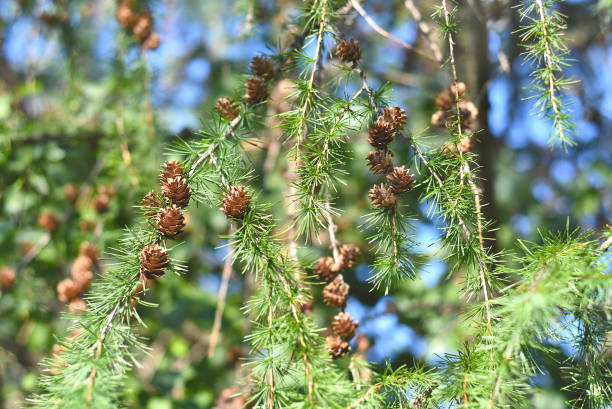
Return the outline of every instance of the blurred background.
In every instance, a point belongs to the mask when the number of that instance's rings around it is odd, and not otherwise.
[[[116,17],[118,5],[114,0],[0,0],[0,355],[0,408],[18,408],[36,387],[39,360],[51,353],[56,337],[67,336],[61,312],[79,306],[58,299],[57,284],[69,276],[77,260],[95,243],[101,259],[91,256],[94,274],[101,274],[113,259],[107,255],[125,228],[140,220],[135,206],[156,183],[159,164],[168,156],[167,145],[180,137],[190,140],[210,116],[217,97],[238,96],[251,57],[288,46],[298,29],[291,24],[303,2],[288,0],[157,0],[137,2],[141,10],[150,12],[150,31],[135,33],[124,29]],[[479,108],[479,130],[472,148],[478,154],[488,220],[494,220],[496,249],[513,250],[516,237],[538,241],[537,228],[562,229],[566,225],[600,232],[612,217],[612,2],[571,0],[557,5],[569,22],[565,38],[571,52],[567,73],[578,81],[566,96],[575,123],[577,147],[550,149],[551,122],[534,116],[529,81],[530,67],[522,56],[516,32],[520,24],[516,1],[470,0],[458,2],[457,57],[459,79],[467,82],[468,96]],[[160,308],[140,308],[147,326],[138,330],[150,340],[151,355],[141,357],[142,366],[128,374],[128,407],[154,409],[214,407],[219,396],[247,375],[239,359],[248,353],[242,340],[250,325],[240,309],[254,285],[235,272],[230,281],[218,344],[208,355],[225,251],[221,246],[229,225],[221,212],[193,202],[190,207],[185,242],[173,253],[189,267],[184,277],[166,276],[147,297]],[[355,227],[369,208],[366,192],[375,180],[366,168],[364,159],[369,149],[363,134],[352,135],[353,160],[346,164],[347,186],[338,204],[344,213],[338,221],[340,242],[358,245],[366,255],[348,280],[352,288],[347,311],[360,321],[360,335],[352,347],[374,363],[436,365],[443,353],[455,351],[471,334],[457,325],[467,302],[460,297],[461,271],[451,276],[437,245],[441,222],[428,217],[428,203],[414,203],[414,235],[422,267],[416,280],[403,282],[386,297],[370,291],[367,243]],[[372,85],[392,84],[392,102],[406,108],[412,133],[446,134],[430,125],[436,95],[450,84],[449,70],[377,33],[348,5],[338,27],[338,36],[358,38],[363,50],[362,61]],[[261,131],[259,145],[248,150],[256,171],[267,174],[257,180],[266,200],[272,201],[280,225],[286,220],[282,198],[286,188],[287,162],[273,115],[286,109],[280,101],[286,82],[280,77],[268,109],[270,127]],[[369,0],[360,2],[369,16],[396,38],[430,54],[408,2],[400,0]],[[538,388],[534,408],[563,408],[567,395],[560,389],[568,383],[553,362],[542,362],[543,375],[532,380]],[[445,41],[431,17],[436,2],[413,0],[436,43],[445,53]],[[314,317],[323,328],[335,312],[315,299]],[[396,162],[412,165],[408,148],[397,143]],[[312,257],[329,254],[325,242],[310,249]],[[560,358],[569,353],[565,345],[554,344]],[[327,60],[334,45],[331,37],[325,41]],[[332,66],[325,69],[322,80],[331,80]],[[232,407],[221,399],[216,407]]]

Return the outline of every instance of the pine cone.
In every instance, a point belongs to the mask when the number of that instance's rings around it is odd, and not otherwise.
[[[241,185],[231,187],[229,192],[224,195],[222,211],[229,219],[242,219],[249,208],[251,197],[245,187]]]
[[[157,49],[159,47],[161,40],[161,38],[159,34],[155,32],[152,32],[146,39],[143,43],[142,46],[144,49],[153,50]]]
[[[368,338],[364,335],[360,333],[357,334],[357,338],[356,347],[358,352],[365,355],[370,348],[370,342]]]
[[[75,184],[69,183],[64,186],[64,195],[67,201],[72,204],[75,204],[79,194],[78,188]]]
[[[357,265],[359,259],[360,253],[360,249],[352,245],[343,245],[340,250],[340,257],[342,261],[342,270],[351,268]]]
[[[270,80],[274,75],[274,66],[271,60],[261,56],[257,56],[252,59],[250,64],[250,68],[253,74],[258,76],[265,80]]]
[[[110,200],[109,196],[105,193],[99,193],[93,197],[92,202],[92,206],[96,212],[101,214],[105,212],[109,209],[110,205]]]
[[[462,125],[466,127],[470,127],[477,117],[479,112],[475,104],[469,101],[461,101],[458,103],[459,113],[460,111]]]
[[[137,16],[133,11],[131,3],[127,1],[122,1],[119,5],[116,10],[115,14],[117,19],[123,28],[128,29],[134,26],[136,22]]]
[[[75,260],[72,265],[71,271],[73,275],[76,272],[89,271],[91,270],[93,266],[93,262],[91,258],[85,255],[79,255]]]
[[[448,87],[448,91],[450,95],[452,95],[453,100],[456,100],[455,95],[457,95],[461,98],[466,92],[467,88],[465,83],[461,82],[457,82],[457,92],[455,92],[455,88],[454,84],[452,84]]]
[[[160,174],[160,180],[161,184],[166,184],[169,179],[177,177],[184,177],[184,170],[181,162],[177,161],[166,161],[162,164],[162,168]]]
[[[67,302],[72,299],[76,297],[79,293],[79,288],[77,284],[71,279],[64,279],[58,283],[57,288],[58,295],[58,299],[63,302]]]
[[[71,273],[74,283],[77,285],[79,293],[82,293],[88,289],[91,284],[93,280],[93,275],[92,271],[86,270],[72,270]]]
[[[323,296],[325,304],[332,307],[335,307],[344,309],[346,306],[346,301],[349,290],[349,285],[345,283],[341,274],[340,274],[335,277],[333,281],[326,285],[323,290]]]
[[[167,179],[165,183],[162,186],[162,193],[165,199],[181,208],[185,208],[188,205],[192,192],[191,188],[187,180],[183,177],[178,176],[171,178]]]
[[[395,197],[390,187],[384,184],[376,185],[369,191],[369,197],[372,203],[372,205],[380,209],[389,210],[394,209],[397,203]]]
[[[152,280],[160,277],[164,275],[164,271],[169,265],[169,259],[167,250],[157,244],[152,244],[144,247],[139,256],[140,262],[140,273],[146,279]]]
[[[393,154],[389,151],[382,151],[377,149],[373,149],[366,157],[368,166],[369,166],[371,171],[375,174],[385,174],[390,173],[393,169]]]
[[[335,264],[333,257],[323,257],[318,260],[313,269],[313,272],[323,281],[330,282],[339,274],[339,270]]]
[[[392,107],[385,107],[383,116],[384,120],[392,125],[395,131],[403,130],[403,126],[406,124],[407,115],[405,114],[405,110],[397,106]]]
[[[54,212],[46,210],[43,210],[39,215],[37,222],[39,226],[48,231],[52,232],[56,230],[58,223],[58,219]]]
[[[361,48],[358,40],[351,39],[347,41],[343,39],[338,44],[335,55],[339,57],[341,61],[350,63],[357,62],[361,57]]]
[[[345,356],[348,352],[350,348],[348,342],[339,337],[330,337],[332,336],[326,338],[326,348],[331,357],[335,359]]]
[[[441,110],[439,110],[433,113],[431,119],[431,124],[432,126],[441,127],[445,126],[447,120],[445,111]]]
[[[393,137],[395,132],[393,126],[388,122],[383,119],[379,118],[368,130],[369,135],[368,142],[369,143],[376,148],[381,149],[385,149],[393,141]]]
[[[250,103],[255,104],[265,101],[268,97],[268,90],[266,84],[264,80],[258,77],[250,77],[247,81],[245,85],[246,89],[245,99]]]
[[[435,100],[435,106],[441,110],[446,111],[450,110],[453,105],[454,99],[454,94],[452,94],[447,90],[440,92],[437,96]]]
[[[472,139],[469,137],[463,137],[457,145],[457,150],[464,154],[470,152],[472,148]]]
[[[345,340],[350,340],[354,335],[356,329],[358,325],[358,321],[354,320],[350,315],[344,312],[340,312],[333,318],[332,323],[332,327],[335,334]]]
[[[151,191],[145,195],[140,203],[146,208],[144,211],[144,215],[148,217],[152,217],[156,216],[159,210],[163,205],[162,199],[158,197],[154,191]]]
[[[160,234],[169,238],[173,238],[179,234],[185,226],[185,219],[180,208],[175,205],[162,208],[158,214],[158,219],[157,228]]]
[[[134,35],[136,36],[139,41],[143,41],[148,38],[152,31],[153,25],[153,21],[151,16],[148,11],[143,11],[137,15],[135,23],[132,30]]]
[[[3,267],[5,268],[0,269],[0,288],[5,289],[7,289],[13,286],[16,280],[16,274],[14,269],[7,267]]]
[[[72,300],[70,302],[68,307],[70,312],[75,314],[79,314],[86,310],[87,310],[87,305],[84,299],[83,299],[79,297]]]
[[[98,259],[99,257],[98,248],[95,244],[87,242],[82,242],[79,247],[79,254],[82,255],[87,256],[91,261],[95,263]]]
[[[215,110],[219,115],[227,120],[231,120],[235,118],[238,114],[238,109],[237,105],[230,100],[229,97],[226,97],[218,99],[215,105]]]
[[[393,193],[399,195],[404,194],[408,192],[413,189],[415,184],[414,175],[409,173],[410,169],[405,169],[404,166],[394,168],[393,172],[387,175],[387,179],[390,185],[390,188]]]

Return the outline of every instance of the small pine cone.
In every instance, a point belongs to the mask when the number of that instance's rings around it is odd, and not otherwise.
[[[395,208],[396,204],[396,200],[395,196],[390,187],[384,184],[376,185],[369,191],[369,197],[373,206],[380,209],[391,210]]]
[[[338,44],[335,55],[339,57],[341,61],[350,63],[357,62],[361,57],[361,48],[359,44],[359,41],[352,39],[348,41],[343,39]]]
[[[95,263],[98,260],[99,256],[98,248],[95,244],[87,242],[82,242],[79,247],[79,254],[82,255],[87,256],[91,261]]]
[[[343,245],[340,250],[340,254],[342,261],[342,269],[349,269],[357,265],[360,255],[360,249],[352,245]]]
[[[85,300],[79,297],[72,300],[70,302],[68,307],[70,312],[76,314],[80,314],[84,311],[87,310],[87,305],[85,301]]]
[[[375,174],[385,174],[390,173],[393,169],[393,154],[389,151],[383,151],[376,149],[370,152],[366,157],[368,166],[369,166],[371,171]]]
[[[453,104],[454,98],[454,94],[452,94],[447,90],[440,92],[437,96],[435,100],[435,106],[439,109],[445,111],[446,111],[450,110]]]
[[[116,10],[115,14],[117,19],[123,28],[128,29],[134,26],[136,22],[137,16],[134,12],[131,5],[129,1],[124,1],[119,4]]]
[[[5,268],[0,269],[0,288],[5,289],[7,289],[13,286],[16,280],[16,274],[14,269],[7,267],[3,267]]]
[[[153,50],[157,49],[159,47],[161,40],[161,38],[159,34],[155,32],[152,32],[146,39],[143,43],[142,46],[144,49]]]
[[[441,110],[438,110],[432,114],[431,121],[430,121],[432,126],[440,127],[444,127],[446,123],[447,120],[445,111]]]
[[[457,150],[464,154],[470,152],[472,148],[472,142],[471,138],[467,137],[463,137],[457,145]]]
[[[179,234],[185,226],[185,218],[180,208],[175,205],[162,208],[158,214],[158,221],[157,226],[159,233],[168,238],[173,238]]]
[[[323,296],[325,304],[332,307],[335,307],[344,309],[346,306],[346,301],[349,290],[349,285],[345,283],[341,274],[336,276],[334,280],[325,286],[323,290]]]
[[[467,89],[466,84],[462,82],[458,82],[457,84],[457,88],[455,91],[455,85],[451,84],[448,89],[449,94],[452,95],[453,100],[456,100],[455,96],[458,95],[460,99],[464,94],[465,94]]]
[[[371,345],[369,340],[366,336],[361,333],[358,333],[357,336],[356,347],[358,352],[362,354],[366,354],[368,350],[369,350]]]
[[[93,262],[91,258],[86,255],[80,254],[75,260],[72,265],[71,271],[74,273],[76,271],[89,271],[91,270],[93,266]]]
[[[158,197],[154,191],[150,191],[150,192],[146,194],[143,198],[141,202],[142,206],[145,207],[144,211],[144,215],[148,217],[152,217],[156,216],[159,210],[163,205],[162,199]]]
[[[252,60],[250,64],[250,68],[253,74],[260,77],[265,80],[270,80],[274,75],[274,67],[273,62],[269,59],[259,56],[255,56]]]
[[[39,226],[48,231],[51,232],[55,231],[58,225],[58,219],[55,213],[51,211],[45,210],[40,213],[37,222]]]
[[[227,120],[231,120],[235,118],[238,114],[238,109],[237,105],[230,100],[229,97],[226,97],[218,99],[215,105],[215,110],[219,115]]]
[[[329,336],[326,340],[326,349],[332,358],[335,359],[340,358],[346,355],[349,351],[350,347],[348,342],[337,336],[335,337]]]
[[[403,130],[403,126],[406,124],[407,115],[405,114],[405,110],[397,106],[392,107],[385,107],[383,116],[384,120],[392,125],[395,131]]]
[[[313,271],[322,281],[331,282],[339,274],[339,270],[335,264],[333,257],[323,257],[318,260],[313,269]]]
[[[77,284],[71,279],[64,279],[58,283],[57,288],[58,295],[58,299],[63,302],[67,302],[76,297],[79,293],[79,288]]]
[[[410,169],[406,169],[404,166],[394,168],[393,172],[386,176],[389,183],[391,191],[395,194],[399,195],[404,194],[408,192],[413,189],[415,184],[414,175],[409,173]]]
[[[356,329],[358,325],[358,321],[354,320],[350,315],[344,312],[340,312],[333,318],[332,323],[332,327],[335,334],[345,340],[350,340],[354,335]]]
[[[93,197],[92,202],[92,206],[97,213],[101,214],[105,212],[109,209],[110,205],[110,197],[105,193],[99,193]]]
[[[469,101],[460,101],[457,106],[458,106],[461,117],[461,121],[464,126],[468,127],[475,121],[477,117],[479,112],[475,104]]]
[[[378,149],[385,149],[393,141],[393,137],[395,132],[393,126],[388,122],[381,118],[379,118],[368,130],[369,135],[368,142],[373,146]]]
[[[134,34],[139,41],[143,41],[148,38],[152,31],[153,25],[153,21],[151,16],[148,11],[143,11],[137,15],[135,23],[132,30]]]
[[[187,180],[183,177],[178,176],[168,179],[162,186],[162,193],[165,199],[181,208],[185,208],[188,205],[192,192],[191,188]]]
[[[164,271],[169,265],[169,259],[167,250],[157,244],[152,244],[144,247],[139,256],[140,262],[140,274],[146,279],[152,280],[160,277],[164,275]]]
[[[250,77],[247,81],[245,85],[246,88],[245,99],[252,104],[256,104],[265,101],[268,97],[268,90],[266,84],[264,80],[258,77]]]
[[[224,195],[222,211],[229,219],[242,219],[249,208],[251,197],[245,187],[241,185],[231,187],[229,192]]]
[[[79,293],[82,293],[88,289],[91,284],[93,280],[93,274],[91,271],[83,270],[73,270],[71,273],[74,281],[78,287]]]
[[[75,184],[69,183],[64,186],[64,195],[67,201],[72,204],[75,204],[77,199],[78,199],[79,191],[78,187]]]
[[[162,168],[160,174],[160,180],[161,184],[165,184],[169,179],[177,177],[184,177],[184,170],[181,162],[177,161],[166,161],[162,164]]]

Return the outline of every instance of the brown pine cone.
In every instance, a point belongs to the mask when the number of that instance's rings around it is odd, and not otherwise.
[[[139,256],[140,262],[140,274],[146,279],[152,280],[160,277],[164,275],[164,270],[170,265],[167,250],[157,244],[152,244],[144,247]]]
[[[82,293],[88,289],[91,284],[93,280],[93,275],[92,271],[84,270],[72,270],[71,274],[73,278],[74,283],[77,285],[79,293]]]
[[[87,305],[85,301],[85,300],[79,297],[72,300],[70,302],[68,307],[70,312],[76,314],[80,314],[84,311],[87,310]]]
[[[467,127],[471,126],[474,121],[475,121],[477,117],[479,112],[475,104],[469,101],[461,101],[457,104],[461,117],[461,121],[463,126]]]
[[[48,231],[51,232],[55,231],[58,225],[58,219],[55,213],[51,211],[43,210],[39,215],[37,222],[39,226]]]
[[[389,151],[382,151],[377,149],[373,149],[366,157],[367,161],[367,165],[369,166],[371,171],[375,174],[385,174],[390,173],[393,169],[393,154]]]
[[[58,283],[57,288],[58,295],[58,299],[63,302],[67,302],[72,299],[76,297],[79,293],[79,288],[77,284],[71,279],[64,279]]]
[[[95,263],[98,260],[99,256],[98,248],[95,244],[87,242],[82,242],[79,247],[79,254],[82,255],[87,256],[91,261]]]
[[[384,120],[391,124],[395,131],[403,130],[403,126],[406,124],[407,116],[404,109],[403,109],[398,106],[392,107],[385,107],[383,116]]]
[[[143,11],[137,15],[135,23],[132,30],[134,34],[139,41],[143,41],[148,38],[152,31],[153,25],[153,21],[151,15],[148,11]]]
[[[386,176],[389,183],[391,191],[395,194],[399,195],[404,194],[408,192],[414,188],[415,182],[415,175],[409,173],[410,169],[406,169],[402,164],[402,166],[394,168],[393,172]]]
[[[163,205],[162,199],[158,197],[154,191],[150,191],[150,192],[146,194],[143,198],[141,202],[142,206],[146,208],[144,211],[144,216],[151,217],[156,216],[159,210]]]
[[[346,301],[349,290],[349,285],[345,283],[341,274],[340,274],[335,277],[333,281],[326,285],[323,290],[323,296],[325,304],[329,306],[344,309],[346,306]]]
[[[166,237],[173,238],[179,234],[185,226],[185,218],[180,208],[175,205],[162,208],[158,214],[158,219],[157,228],[159,233]]]
[[[441,110],[438,110],[432,114],[431,121],[430,121],[432,126],[440,127],[444,127],[446,124],[447,120],[445,111]]]
[[[143,43],[142,46],[144,49],[153,50],[157,49],[159,47],[161,40],[161,38],[159,34],[155,32],[152,32],[146,39]]]
[[[264,80],[258,77],[250,77],[246,82],[245,86],[246,88],[245,98],[248,102],[252,104],[256,104],[265,101],[268,97],[268,91],[267,86]]]
[[[74,275],[74,272],[89,271],[91,270],[93,266],[93,262],[91,258],[85,255],[79,255],[75,260],[72,265],[72,266],[71,270]]]
[[[0,288],[5,289],[7,289],[13,286],[16,280],[16,275],[15,271],[11,268],[7,267],[3,267],[0,271]]]
[[[342,261],[342,270],[351,268],[357,265],[359,259],[360,253],[360,249],[352,245],[343,245],[340,250],[340,257]]]
[[[259,56],[255,56],[252,60],[250,64],[250,68],[253,74],[260,77],[265,80],[270,80],[274,75],[274,67],[273,62],[269,59]]]
[[[450,110],[453,105],[454,99],[454,94],[449,93],[449,89],[444,91],[440,92],[437,96],[435,100],[435,106],[439,109],[445,111],[446,111]]]
[[[337,276],[339,272],[339,268],[335,265],[333,257],[323,257],[318,260],[313,269],[313,272],[323,281],[330,282]]]
[[[392,125],[388,122],[383,119],[379,118],[368,130],[369,135],[368,142],[373,146],[378,149],[385,149],[392,142],[395,131]]]
[[[188,205],[192,192],[191,188],[187,180],[183,177],[179,176],[167,179],[165,183],[161,187],[164,198],[169,202],[176,205],[181,208],[184,208]]]
[[[96,212],[101,214],[105,212],[109,209],[110,205],[110,197],[105,193],[99,193],[93,197],[92,202],[92,206]]]
[[[460,99],[464,94],[465,94],[467,89],[466,84],[462,82],[458,82],[457,85],[457,91],[456,93],[454,84],[452,84],[448,87],[448,91],[451,96],[452,96],[453,100],[456,100],[455,96],[458,95]]]
[[[335,334],[345,340],[350,340],[354,335],[356,329],[358,325],[358,321],[354,320],[350,315],[344,312],[340,312],[333,318],[332,323],[332,327]]]
[[[131,2],[127,1],[122,1],[118,6],[115,14],[117,19],[123,28],[128,29],[134,26],[136,22],[137,16],[134,12],[132,6]]]
[[[338,43],[335,55],[339,57],[341,61],[350,63],[357,62],[361,57],[361,48],[359,44],[359,41],[352,39],[348,41],[343,39]]]
[[[242,219],[249,208],[251,196],[248,193],[245,186],[241,185],[231,187],[229,192],[224,195],[222,211],[229,219]]]
[[[160,172],[160,180],[161,184],[165,184],[169,179],[177,177],[184,177],[184,171],[182,163],[178,161],[166,161],[162,164],[162,168]]]
[[[336,337],[330,336],[326,338],[326,349],[332,358],[335,359],[345,356],[349,351],[350,347],[348,342],[337,336]]]
[[[472,148],[472,139],[469,137],[462,137],[457,145],[457,150],[464,154],[470,152]]]
[[[397,203],[395,196],[392,191],[390,187],[384,184],[374,185],[374,188],[370,189],[368,197],[369,197],[373,206],[382,209],[387,210],[391,210],[395,208]]]
[[[219,115],[227,120],[231,120],[235,118],[239,113],[237,105],[230,100],[229,97],[225,97],[218,99],[215,105],[215,110]]]
[[[75,204],[77,199],[78,199],[79,192],[78,188],[75,184],[71,183],[67,183],[69,184],[64,185],[64,195],[67,201],[72,204]]]
[[[357,339],[356,346],[358,352],[365,355],[370,348],[370,342],[368,338],[364,335],[362,333],[358,333],[357,335]]]

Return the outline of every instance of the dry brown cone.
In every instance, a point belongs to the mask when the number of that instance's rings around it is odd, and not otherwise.
[[[64,186],[64,195],[67,201],[72,204],[75,204],[78,197],[79,192],[78,188],[75,184],[69,183]]]
[[[235,118],[239,113],[237,105],[230,100],[229,97],[225,97],[218,99],[215,105],[215,110],[219,115],[227,120],[231,120]]]
[[[68,307],[70,312],[76,314],[80,314],[84,311],[87,310],[87,305],[85,301],[85,300],[79,297],[72,300],[70,302]]]
[[[43,210],[39,215],[37,222],[39,226],[48,231],[51,232],[55,231],[58,225],[58,219],[55,213],[51,211]]]
[[[164,275],[164,270],[170,265],[167,250],[157,244],[152,244],[144,247],[139,256],[140,262],[140,274],[146,279],[152,280],[160,277]]]
[[[433,113],[430,121],[432,126],[441,127],[445,126],[447,121],[446,114],[446,112],[442,110],[438,110]]]
[[[358,321],[354,320],[350,315],[344,312],[340,312],[333,318],[332,323],[332,328],[335,334],[345,340],[350,340],[354,335],[356,329],[358,325]]]
[[[395,196],[390,187],[384,184],[374,185],[370,190],[368,196],[370,199],[373,206],[385,210],[391,210],[395,208],[397,204]]]
[[[399,195],[404,194],[410,191],[414,188],[415,182],[415,175],[409,173],[411,169],[406,169],[402,164],[402,166],[394,168],[393,172],[386,176],[389,183],[391,191],[395,194]]]
[[[224,195],[222,211],[229,219],[242,219],[249,208],[251,196],[250,196],[244,185],[232,186],[229,192]]]
[[[91,261],[95,263],[98,260],[99,256],[98,248],[96,244],[87,242],[82,242],[79,247],[79,254],[82,255],[87,256]]]
[[[404,125],[406,124],[407,116],[404,109],[403,109],[398,106],[392,107],[385,107],[383,116],[384,120],[391,124],[395,131],[403,130]]]
[[[142,46],[144,49],[153,50],[157,49],[159,47],[161,40],[161,38],[159,34],[155,32],[152,32],[146,39],[143,43]]]
[[[470,127],[477,118],[479,112],[475,104],[470,101],[461,101],[457,104],[460,111],[462,125],[466,127]]]
[[[144,211],[144,215],[148,217],[152,217],[156,216],[159,210],[163,204],[161,199],[157,195],[154,191],[151,191],[145,195],[140,203],[146,208]]]
[[[123,28],[128,29],[132,27],[136,23],[137,15],[134,13],[132,4],[127,1],[122,1],[118,6],[115,14],[117,19]]]
[[[457,93],[460,99],[466,92],[467,88],[466,84],[462,82],[458,82],[457,85],[457,92],[455,92],[455,86],[456,85],[452,84],[448,87],[448,91],[452,97],[453,100],[457,99],[455,97]]]
[[[149,37],[152,31],[153,25],[153,21],[151,15],[148,11],[143,11],[137,15],[135,23],[132,30],[137,39],[142,42]]]
[[[93,272],[86,270],[73,270],[71,273],[73,280],[77,286],[79,293],[82,293],[88,289],[91,284],[93,280]]]
[[[16,280],[16,275],[15,271],[11,268],[7,267],[3,267],[0,271],[0,288],[5,289],[7,289],[13,286]]]
[[[346,355],[349,351],[350,347],[348,342],[337,336],[330,336],[326,338],[326,349],[332,358],[335,359],[340,358]]]
[[[359,44],[359,41],[352,39],[348,41],[343,39],[338,43],[335,55],[339,57],[341,61],[346,62],[353,63],[358,61],[361,57],[361,48]]]
[[[259,56],[257,56],[252,59],[250,64],[250,68],[253,74],[258,76],[265,80],[269,80],[273,78],[274,74],[274,67],[273,62],[269,59]]]
[[[99,193],[93,197],[92,202],[92,206],[96,212],[100,214],[105,212],[109,209],[110,205],[110,198],[108,194],[104,193]]]
[[[339,273],[339,269],[335,264],[333,257],[321,257],[314,266],[313,271],[322,281],[331,282]]]
[[[389,151],[383,151],[376,149],[374,149],[366,156],[367,164],[370,168],[371,172],[375,174],[385,174],[390,173],[393,169],[393,154]]]
[[[64,279],[58,283],[57,288],[58,295],[58,299],[63,302],[67,302],[79,295],[79,287],[76,282],[71,279]]]
[[[346,245],[342,246],[340,250],[340,256],[342,263],[341,270],[349,269],[357,265],[360,255],[360,249],[352,245]]]
[[[268,97],[268,91],[266,83],[264,80],[258,77],[250,77],[246,82],[245,87],[246,89],[245,98],[248,102],[252,104],[256,104],[265,101]]]
[[[378,149],[385,149],[393,141],[393,137],[395,132],[394,127],[388,122],[383,119],[379,118],[372,126],[368,128],[369,137],[367,141],[374,147]]]
[[[182,230],[185,226],[185,219],[181,209],[175,205],[162,208],[158,214],[157,228],[159,233],[166,237],[171,238],[176,237]]]
[[[454,94],[452,94],[447,90],[440,92],[437,96],[435,100],[435,106],[439,109],[445,111],[446,111],[450,110],[453,105],[454,99]]]
[[[165,183],[161,187],[163,196],[166,200],[179,207],[184,208],[188,205],[192,192],[191,188],[187,180],[183,177],[178,176],[171,178],[167,179]]]
[[[75,271],[88,271],[92,270],[93,266],[93,262],[91,258],[89,256],[82,254],[80,254],[75,260],[72,265],[71,270],[72,273],[74,274]]]
[[[470,152],[472,149],[472,139],[469,137],[462,137],[457,145],[457,150],[464,154]]]
[[[166,161],[162,164],[162,168],[160,172],[160,180],[161,184],[165,184],[169,179],[177,177],[184,177],[184,171],[182,163],[178,161]]]
[[[345,283],[341,274],[340,274],[335,277],[335,279],[324,287],[323,292],[323,296],[325,304],[331,307],[335,307],[343,309],[346,307],[346,301],[349,290],[349,285]]]

